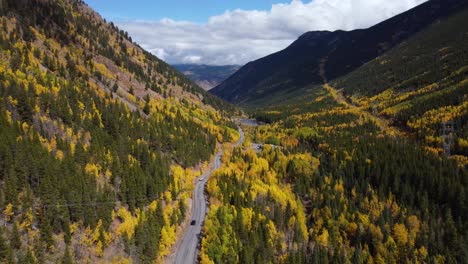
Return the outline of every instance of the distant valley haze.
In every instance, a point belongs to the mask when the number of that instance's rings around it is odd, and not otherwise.
[[[209,90],[216,86],[236,72],[241,66],[237,65],[212,66],[210,65],[187,64],[175,64],[174,67],[205,90]]]

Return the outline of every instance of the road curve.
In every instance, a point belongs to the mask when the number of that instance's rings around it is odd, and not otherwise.
[[[178,264],[187,264],[196,263],[197,253],[197,247],[199,243],[201,230],[205,217],[207,209],[207,199],[204,193],[205,186],[209,177],[214,170],[218,169],[221,165],[221,160],[222,152],[220,151],[215,156],[212,169],[197,179],[194,190],[192,200],[192,216],[191,221],[195,219],[195,225],[189,225],[185,233],[181,243],[177,249],[173,263]],[[243,131],[239,126],[240,139],[233,145],[236,147],[244,142],[245,136]]]

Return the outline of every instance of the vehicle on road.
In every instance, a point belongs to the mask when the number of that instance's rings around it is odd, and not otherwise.
[[[196,263],[197,256],[197,250],[199,250],[200,240],[201,239],[200,235],[208,208],[208,198],[205,192],[204,186],[206,181],[208,180],[213,171],[221,167],[221,162],[222,152],[219,151],[212,162],[212,169],[197,180],[199,181],[193,191],[192,200],[193,205],[191,211],[192,216],[189,221],[191,226],[185,230],[185,234],[181,238],[182,240],[178,243],[178,247],[175,252],[172,263],[179,264],[187,264]],[[235,148],[244,142],[245,136],[241,128],[239,128],[240,138],[234,145]]]

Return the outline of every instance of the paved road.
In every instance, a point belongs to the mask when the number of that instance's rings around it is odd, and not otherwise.
[[[204,190],[207,180],[214,170],[218,169],[221,165],[221,158],[222,152],[217,153],[213,162],[213,169],[203,175],[197,180],[192,199],[192,216],[191,220],[196,220],[195,225],[189,225],[183,238],[182,242],[176,251],[176,254],[174,259],[174,263],[179,264],[186,264],[196,263],[197,254],[197,247],[199,243],[201,230],[205,217],[207,209],[206,196],[205,198]],[[244,132],[239,127],[240,139],[233,145],[236,146],[242,144],[245,138]]]

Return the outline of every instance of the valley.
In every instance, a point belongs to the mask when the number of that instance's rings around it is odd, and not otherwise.
[[[273,4],[271,11],[226,10],[224,14],[208,18],[206,23],[174,20],[165,17],[158,21],[108,21],[87,4],[97,2],[76,0],[0,0],[0,219],[0,263],[178,263],[285,263],[468,263],[468,27],[468,3],[464,0],[429,0],[369,27],[350,30],[302,31],[300,37],[282,50],[239,66],[187,65],[180,62],[208,60],[238,64],[256,52],[271,50],[265,43],[286,42],[300,26],[295,21],[293,29],[286,27],[293,18],[272,20],[282,26],[268,33],[241,30],[256,18],[266,19],[286,7],[301,11],[320,1]],[[249,17],[237,25],[217,24],[244,16]],[[149,26],[161,35],[156,39],[146,31]],[[229,48],[241,46],[238,56],[230,54]],[[196,51],[202,46],[205,57],[186,53]],[[251,36],[259,37],[253,46],[249,40]],[[122,13],[130,15],[133,9],[129,8]]]

